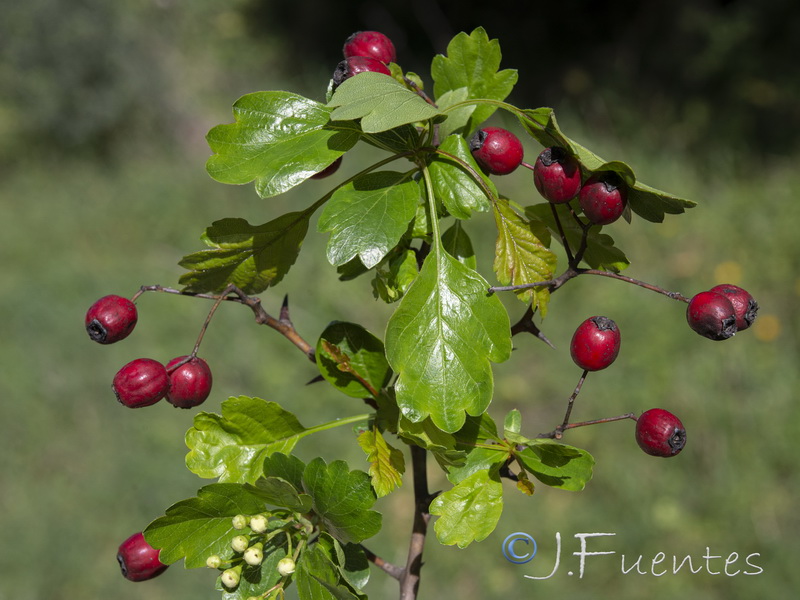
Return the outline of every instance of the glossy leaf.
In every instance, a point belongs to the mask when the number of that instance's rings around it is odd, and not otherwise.
[[[582,260],[592,268],[618,272],[628,267],[630,263],[622,250],[616,247],[612,237],[602,232],[601,227],[592,227],[589,231],[586,248]],[[559,204],[556,208],[567,241],[574,254],[580,246],[583,233],[581,228],[570,215],[568,206]],[[547,202],[525,208],[526,216],[543,221],[553,233],[557,240],[561,241],[558,226],[553,215],[551,206]]]
[[[235,123],[216,126],[209,131],[206,139],[214,154],[207,161],[206,168],[211,177],[223,183],[244,184],[255,180],[256,190],[261,197],[270,197],[286,191],[321,171],[354,145],[359,139],[358,129],[349,123],[330,123],[330,108],[297,94],[278,91],[266,91],[248,94],[240,98],[233,106]]]
[[[416,278],[419,271],[417,263],[416,253],[410,248],[392,250],[375,268],[375,275],[372,282],[374,296],[389,304],[401,298]]]
[[[306,494],[298,492],[295,486],[289,482],[278,477],[270,476],[260,478],[256,481],[254,486],[248,486],[248,490],[254,495],[260,498],[266,503],[277,507],[286,508],[292,511],[302,513],[306,513],[310,511],[312,507],[312,498]]]
[[[496,188],[475,161],[464,138],[456,135],[451,135],[441,143],[439,150],[455,157],[470,167],[472,172],[468,171],[462,164],[442,154],[437,154],[431,162],[429,168],[435,197],[442,203],[450,214],[459,219],[469,219],[474,211],[488,211],[491,203],[486,191],[475,181],[475,176],[479,177],[490,192],[492,198],[497,196]]]
[[[318,223],[318,231],[331,233],[327,248],[327,258],[333,266],[344,265],[357,256],[367,269],[377,265],[391,249],[397,245],[415,215],[420,199],[419,187],[411,177],[412,173],[400,173],[388,171],[372,172],[360,177],[337,190],[325,206]]]
[[[326,530],[341,543],[358,543],[376,534],[381,528],[381,514],[370,509],[376,498],[370,482],[370,477],[364,471],[349,471],[347,464],[343,461],[334,461],[328,466],[322,458],[317,458],[306,465],[303,477],[304,491],[313,498],[315,511],[323,521]]]
[[[370,463],[369,474],[371,478],[372,486],[378,497],[383,497],[402,485],[402,476],[405,471],[405,460],[402,452],[388,444],[380,431],[373,427],[358,436],[358,443],[367,455],[367,459]]]
[[[357,596],[352,593],[344,584],[340,583],[340,575],[339,570],[324,547],[319,544],[314,544],[305,550],[301,555],[294,578],[296,584],[299,600],[357,600]]]
[[[404,125],[434,118],[440,114],[439,109],[428,103],[421,97],[391,77],[379,73],[363,72],[344,81],[336,90],[327,106],[334,107],[331,118],[336,121],[348,121],[360,119],[361,130],[365,133],[376,133],[386,131]]]
[[[444,432],[433,424],[430,418],[414,423],[403,417],[400,417],[398,427],[398,436],[407,441],[430,451],[441,467],[445,469],[450,466],[461,465],[465,462],[466,452],[456,449],[456,439],[453,434]]]
[[[431,503],[430,513],[439,516],[434,526],[438,540],[444,545],[456,545],[462,549],[474,541],[481,541],[493,532],[501,515],[503,506],[502,492],[502,484],[496,472],[483,469],[476,472],[463,480],[450,490],[441,494]]]
[[[211,248],[187,255],[178,264],[189,271],[181,276],[179,281],[186,291],[198,293],[222,291],[228,284],[234,284],[248,294],[258,293],[280,282],[296,260],[307,231],[311,212],[289,213],[260,226],[250,225],[245,219],[233,218],[216,221],[205,232],[201,239]]]
[[[457,431],[463,424],[467,414],[476,415],[484,412],[492,399],[493,379],[490,361],[499,362],[506,360],[511,352],[510,326],[506,309],[495,295],[487,295],[488,284],[481,276],[446,253],[438,242],[425,260],[419,275],[388,322],[385,341],[387,360],[399,376],[395,385],[398,404],[403,415],[411,421],[418,422],[430,416],[436,426],[447,432]]]
[[[502,56],[498,40],[490,40],[486,32],[481,26],[469,34],[459,33],[448,44],[446,56],[438,55],[434,57],[431,68],[431,74],[434,81],[434,92],[436,99],[450,91],[467,88],[467,99],[479,99],[504,100],[512,90],[517,81],[517,71],[510,69],[499,71]],[[457,132],[467,134],[473,131],[497,109],[492,105],[478,105],[471,114],[465,126]]]
[[[520,217],[510,206],[508,201],[501,199],[494,203],[495,223],[498,231],[494,269],[499,282],[504,285],[514,285],[551,280],[555,275],[557,257],[549,248],[549,234],[545,228]],[[517,297],[524,302],[531,302],[545,317],[550,296],[549,290],[545,287],[522,289],[516,292]]]
[[[469,236],[464,229],[461,221],[456,220],[453,225],[446,230],[442,235],[442,244],[447,253],[466,266],[473,270],[477,268],[477,262],[471,240]]]
[[[168,508],[165,515],[151,522],[144,532],[146,540],[153,546],[161,549],[160,560],[167,565],[185,557],[185,568],[204,567],[207,557],[214,554],[226,555],[229,551],[231,538],[237,534],[232,525],[232,517],[238,514],[250,515],[264,511],[264,502],[246,491],[242,485],[230,484],[211,484],[200,489],[197,496],[177,503]]]
[[[550,441],[533,441],[527,448],[517,454],[526,470],[547,485],[571,491],[581,491],[591,478],[595,459],[586,451],[570,446]]]
[[[421,136],[419,131],[413,125],[407,124],[383,132],[375,133],[363,134],[362,139],[369,144],[393,154],[406,152],[414,149],[420,146],[421,142]]]
[[[306,430],[293,414],[280,407],[277,403],[244,396],[230,398],[222,403],[222,415],[202,412],[195,416],[194,425],[186,434],[186,443],[190,450],[186,458],[187,467],[195,474],[208,478],[219,477],[220,482],[254,483],[261,475],[265,458],[274,452],[289,453]]]
[[[324,378],[342,392],[352,397],[361,398],[374,395],[389,382],[392,372],[385,357],[383,342],[361,326],[353,323],[334,321],[323,331],[317,343],[315,356],[318,367]]]
[[[521,111],[520,121],[530,134],[546,147],[557,146],[567,149],[581,161],[584,180],[591,172],[611,170],[620,175],[628,185],[628,206],[639,216],[651,222],[662,222],[666,214],[681,214],[687,209],[696,206],[695,202],[653,188],[638,181],[632,169],[626,164],[620,161],[607,161],[563,134],[559,128],[554,112],[550,107]]]

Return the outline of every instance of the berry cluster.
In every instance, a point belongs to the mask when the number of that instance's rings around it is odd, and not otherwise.
[[[261,565],[264,559],[264,546],[278,535],[285,532],[281,527],[271,528],[268,515],[260,514],[249,516],[238,514],[231,519],[233,528],[240,531],[249,528],[250,534],[238,534],[231,539],[230,545],[233,555],[225,560],[218,554],[210,555],[206,561],[207,568],[220,570],[220,581],[224,587],[230,590],[237,588],[241,579],[242,570],[245,565],[254,566]],[[295,560],[290,556],[286,556],[278,561],[276,568],[281,578],[287,578],[295,572]]]
[[[346,39],[343,49],[344,59],[336,67],[333,74],[333,89],[337,87],[344,81],[355,75],[364,72],[374,72],[392,75],[388,65],[396,60],[396,50],[391,40],[382,33],[375,31],[358,31]]]
[[[138,358],[126,364],[114,376],[112,387],[118,401],[129,408],[138,408],[152,405],[165,398],[175,407],[192,408],[202,404],[210,394],[212,383],[211,369],[204,360],[193,354],[174,358],[165,365],[158,361],[148,358]],[[85,324],[90,338],[102,344],[109,344],[122,340],[132,332],[138,320],[137,310],[132,300],[115,295],[108,295],[97,300],[86,313]]]
[[[749,328],[756,318],[758,310],[758,304],[746,290],[731,284],[721,284],[695,295],[689,302],[686,315],[689,326],[697,333],[712,340],[718,341],[727,339],[734,336],[736,332]]]

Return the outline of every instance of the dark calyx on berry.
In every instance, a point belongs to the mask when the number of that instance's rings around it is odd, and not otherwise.
[[[391,75],[390,71],[386,65],[380,61],[374,58],[361,56],[354,56],[342,60],[337,66],[333,74],[334,88],[339,86],[342,82],[362,72],[375,72],[387,75]]]
[[[552,203],[565,203],[577,195],[581,186],[581,180],[580,165],[577,159],[558,146],[544,149],[538,157],[533,169],[535,187],[543,197]]]
[[[469,142],[469,148],[476,161],[482,168],[491,174],[498,175],[505,175],[514,171],[522,162],[524,155],[524,150],[521,142],[518,137],[508,130],[497,127],[487,127],[477,130]]]
[[[721,284],[711,288],[710,292],[715,292],[723,295],[728,298],[733,306],[736,317],[736,326],[739,331],[749,328],[756,319],[759,306],[751,294],[742,288],[732,284]]]
[[[136,305],[129,299],[115,295],[108,295],[97,300],[88,310],[85,317],[85,327],[91,339],[101,344],[112,344],[125,338],[133,331],[138,319]]]
[[[606,225],[614,222],[622,215],[627,205],[627,187],[621,177],[613,171],[604,171],[591,176],[583,185],[579,193],[579,202],[585,216],[593,223],[599,225]]]
[[[636,440],[641,449],[646,453],[654,456],[667,457],[675,456],[684,448],[686,441],[686,431],[679,418],[670,412],[659,408],[653,408],[642,413],[637,420],[635,435]]]
[[[687,307],[686,317],[689,325],[695,332],[711,340],[720,341],[733,337],[737,331],[737,323],[736,314],[733,304],[725,295],[712,291],[703,291],[692,297]]]

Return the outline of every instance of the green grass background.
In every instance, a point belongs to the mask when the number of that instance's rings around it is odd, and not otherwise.
[[[581,121],[567,110],[559,115],[565,131],[606,157],[627,160],[644,182],[699,201],[699,207],[656,226],[639,219],[606,227],[633,262],[627,274],[688,295],[722,282],[737,283],[752,291],[763,307],[755,327],[722,344],[698,337],[685,326],[684,305],[636,287],[600,278],[580,277],[556,293],[543,327],[556,351],[530,337],[516,337],[512,360],[496,367],[496,395],[490,412],[498,421],[512,407],[523,412],[523,431],[534,434],[558,423],[579,374],[567,351],[571,331],[586,317],[602,313],[617,320],[623,335],[621,356],[611,369],[589,376],[572,414],[582,420],[663,406],[679,415],[688,429],[688,445],[679,457],[662,461],[642,454],[634,442],[632,421],[571,431],[565,441],[589,450],[597,460],[594,478],[582,493],[569,493],[540,486],[530,499],[506,483],[506,506],[496,532],[464,550],[440,546],[432,533],[426,546],[420,598],[670,598],[678,594],[694,600],[788,598],[800,587],[797,508],[800,414],[797,410],[800,183],[796,156],[755,155],[741,147],[698,157],[659,146],[659,132],[642,123],[636,134]],[[83,330],[83,313],[97,297],[111,292],[131,296],[141,284],[177,285],[179,257],[201,247],[197,237],[213,220],[234,215],[259,223],[313,202],[374,152],[355,151],[332,181],[309,181],[281,197],[261,201],[250,186],[232,187],[213,182],[202,169],[208,152],[200,135],[189,136],[179,152],[159,142],[127,150],[118,161],[89,160],[67,154],[21,153],[0,179],[1,264],[0,317],[0,600],[100,598],[135,599],[216,598],[213,573],[174,566],[155,581],[135,584],[122,580],[114,557],[118,543],[206,483],[184,469],[184,436],[194,414],[162,404],[143,410],[129,411],[115,401],[109,384],[118,367],[141,355],[165,361],[190,350],[210,304],[163,294],[146,294],[139,300],[140,322],[132,337],[108,348],[91,343]],[[323,384],[305,385],[315,374],[313,365],[275,332],[256,325],[246,308],[225,304],[211,324],[201,350],[214,372],[214,391],[202,409],[216,411],[227,396],[245,394],[278,401],[308,425],[361,411],[364,407]],[[373,299],[367,279],[342,284],[324,258],[325,237],[312,226],[299,260],[280,287],[261,294],[266,309],[276,314],[286,293],[298,331],[310,341],[333,319],[358,321],[381,336],[391,308]],[[698,566],[708,547],[712,555],[740,554],[733,572],[751,552],[764,572],[756,576],[680,572],[660,577],[620,573],[620,554],[651,560],[656,554],[692,556]],[[403,563],[411,524],[410,490],[405,487],[376,504],[384,514],[384,531],[368,546],[389,561]],[[334,430],[303,440],[296,449],[301,458],[346,458],[354,469],[367,466],[349,430]],[[539,556],[527,565],[515,566],[501,556],[502,539],[521,530],[539,541]],[[480,269],[491,279],[493,233],[490,216],[482,215],[465,226],[475,239]],[[577,577],[575,532],[614,532],[615,538],[590,541],[590,550],[615,550],[617,555],[589,557],[583,580]],[[521,171],[497,181],[505,193],[522,204],[538,202],[528,171]],[[234,93],[194,119],[195,134],[227,120]],[[375,598],[396,598],[395,583],[376,571],[367,590]],[[523,575],[544,575],[552,569],[556,531],[563,537],[562,567],[552,579],[532,582]],[[525,307],[510,297],[506,299],[513,320]],[[448,488],[431,464],[432,489]],[[526,154],[531,162],[539,149],[529,143]],[[710,568],[722,572],[724,560],[715,560]]]

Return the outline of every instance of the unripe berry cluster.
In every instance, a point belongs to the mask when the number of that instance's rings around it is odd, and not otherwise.
[[[235,535],[231,540],[230,545],[233,555],[226,560],[217,554],[209,556],[206,560],[206,564],[209,568],[220,570],[220,581],[227,589],[235,589],[240,582],[242,570],[245,565],[256,566],[262,564],[264,557],[264,547],[268,540],[281,530],[275,530],[271,535],[267,533],[269,526],[268,516],[261,514],[249,516],[239,514],[232,518],[232,526],[234,530],[241,531],[249,528],[249,532]],[[286,577],[294,573],[294,560],[290,557],[285,557],[278,562],[277,569],[282,577]]]
[[[175,407],[190,408],[202,404],[210,394],[212,383],[212,375],[207,363],[201,358],[194,356],[181,356],[173,359],[165,365],[156,360],[148,358],[138,358],[124,365],[113,378],[112,388],[118,401],[129,408],[138,408],[152,405],[165,398]],[[102,344],[110,344],[126,338],[132,331],[139,319],[135,305],[131,300],[115,295],[110,295],[99,299],[88,310],[85,317],[86,330],[92,340]]]

